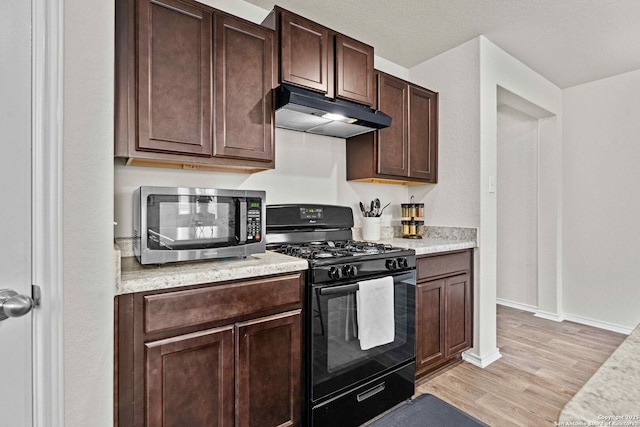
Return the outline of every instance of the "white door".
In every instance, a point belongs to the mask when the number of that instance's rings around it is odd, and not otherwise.
[[[0,5],[0,143],[1,151],[0,162],[0,290],[10,289],[22,295],[31,296],[32,271],[32,233],[31,188],[32,117],[31,16],[31,0],[1,0]],[[33,425],[32,357],[32,311],[25,315],[0,321],[0,351],[2,364],[0,386],[0,425],[5,426],[27,427]]]

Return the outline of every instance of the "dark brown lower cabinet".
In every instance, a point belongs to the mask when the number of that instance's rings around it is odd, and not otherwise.
[[[302,321],[303,275],[297,273],[169,290],[144,292],[116,296],[115,397],[115,425],[121,427],[135,426],[162,427],[195,426],[244,427],[297,426],[301,424],[302,383]]]
[[[217,425],[222,427],[233,426],[233,402],[228,400],[234,391],[234,362],[233,327],[223,327],[166,339],[145,344],[146,356],[146,425],[151,426],[165,427]]]
[[[236,426],[251,427],[274,426],[298,426],[300,422],[300,407],[302,403],[300,393],[300,381],[301,353],[299,348],[301,341],[301,317],[300,310],[241,323],[236,326],[237,332],[236,405]]]
[[[444,325],[445,321],[444,316],[444,280],[427,282],[417,284],[416,319],[416,371],[419,375],[428,367],[436,364],[444,359],[445,355],[445,347],[444,340],[445,334]]]
[[[463,351],[472,347],[472,308],[473,302],[471,249],[464,251],[419,257],[417,261],[416,341],[416,377],[421,377],[457,359]]]

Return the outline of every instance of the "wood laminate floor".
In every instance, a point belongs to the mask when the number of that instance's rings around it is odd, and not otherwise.
[[[455,406],[493,427],[510,426],[553,426],[562,408],[626,337],[625,335],[567,321],[559,323],[535,317],[530,313],[503,306],[497,306],[497,344],[503,357],[484,369],[465,363],[460,363],[420,382],[417,388],[417,393],[430,393]]]

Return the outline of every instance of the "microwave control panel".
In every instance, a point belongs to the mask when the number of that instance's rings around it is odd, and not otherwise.
[[[255,198],[247,198],[247,242],[257,242],[261,241],[262,235],[262,200]]]

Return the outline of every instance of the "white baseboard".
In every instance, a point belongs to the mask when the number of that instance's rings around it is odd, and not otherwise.
[[[537,312],[537,307],[529,305],[511,301],[502,299],[497,297],[496,302],[497,304],[524,311],[535,313]]]
[[[539,310],[534,306],[497,298],[496,301],[497,304],[524,311],[534,313],[534,316],[545,319],[557,322],[568,321],[610,331],[628,335],[633,331],[633,328],[626,327],[602,321],[565,313],[559,314]]]
[[[602,329],[623,334],[628,335],[633,331],[633,328],[630,328],[606,322],[583,317],[569,314],[564,314],[564,320],[573,322]]]
[[[497,304],[524,311],[534,313],[534,316],[553,321],[558,322],[562,322],[564,319],[564,315],[560,314],[553,313],[540,310],[534,306],[497,298],[496,301]]]
[[[497,347],[494,351],[487,355],[481,356],[476,355],[468,351],[462,352],[462,359],[467,362],[483,369],[485,368],[502,357],[502,356]]]
[[[553,313],[540,310],[537,310],[533,316],[537,317],[557,322],[561,322],[565,320],[565,316],[562,314]]]

